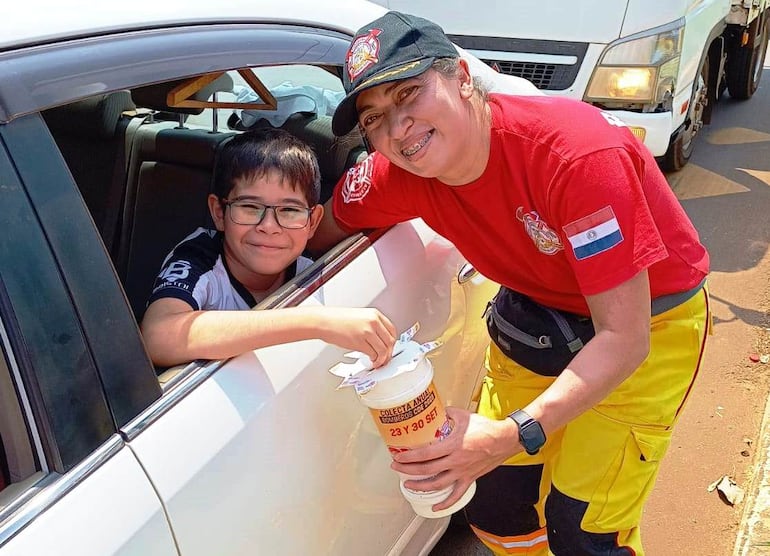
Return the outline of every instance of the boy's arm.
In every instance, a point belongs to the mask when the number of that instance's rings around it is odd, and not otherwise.
[[[249,311],[195,311],[186,302],[173,298],[161,298],[150,304],[141,324],[144,340],[153,363],[157,366],[170,366],[198,359],[221,359],[238,355],[261,347],[309,339],[320,339],[326,342],[367,354],[376,366],[381,366],[390,359],[396,338],[396,330],[390,320],[374,308],[304,307]]]
[[[316,257],[326,252],[332,247],[347,237],[351,235],[340,228],[333,215],[333,198],[325,202],[323,216],[319,225],[315,232],[308,242],[307,247],[310,253]]]

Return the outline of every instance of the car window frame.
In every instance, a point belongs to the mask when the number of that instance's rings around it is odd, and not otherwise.
[[[7,122],[14,118],[102,93],[198,75],[202,72],[222,71],[288,62],[303,64],[338,66],[343,59],[351,36],[340,32],[317,27],[274,23],[213,23],[198,25],[135,30],[92,37],[74,39],[0,52],[0,74],[10,77],[0,81],[0,122]],[[275,51],[275,44],[283,45],[279,55]]]
[[[0,308],[11,348],[35,416],[49,470],[65,473],[101,444],[116,430],[87,341],[58,263],[52,251],[38,212],[29,198],[18,169],[19,160],[12,160],[8,146],[16,133],[10,127],[23,126],[25,122],[20,121],[11,126],[0,126],[0,174],[4,187],[0,195],[4,209],[0,213],[0,224],[5,231],[0,242]]]
[[[39,225],[45,235],[77,315],[99,383],[103,388],[113,430],[124,424],[160,396],[160,388],[142,342],[138,326],[130,313],[121,286],[88,210],[56,144],[40,114],[31,114],[0,127],[0,131],[31,205],[37,216]]]

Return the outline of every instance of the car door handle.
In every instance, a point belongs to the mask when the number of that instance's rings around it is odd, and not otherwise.
[[[458,273],[457,278],[459,284],[463,284],[469,281],[479,273],[470,263],[465,263]]]

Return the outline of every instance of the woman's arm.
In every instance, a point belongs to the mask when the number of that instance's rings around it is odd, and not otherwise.
[[[524,409],[532,416],[540,421],[546,432],[556,430],[598,403],[634,372],[648,356],[650,346],[651,306],[648,273],[644,270],[623,284],[600,294],[586,297],[596,332],[595,337],[590,340],[548,389]]]
[[[332,198],[325,203],[323,216],[315,232],[308,242],[307,247],[310,253],[317,257],[327,251],[332,247],[347,237],[351,235],[340,228],[333,215]]]
[[[641,365],[649,353],[650,339],[650,297],[647,270],[618,286],[600,294],[586,297],[597,332],[549,388],[523,409],[540,422],[547,434],[558,429],[602,400]],[[434,506],[435,510],[447,508],[457,501],[476,478],[490,471],[523,449],[519,442],[517,425],[510,419],[495,421],[464,410],[451,408],[447,411],[456,424],[453,432],[443,441],[395,455],[392,467],[399,472],[416,475],[438,475],[435,479],[407,483],[407,487],[419,490],[438,490],[456,483],[454,493],[442,503]]]

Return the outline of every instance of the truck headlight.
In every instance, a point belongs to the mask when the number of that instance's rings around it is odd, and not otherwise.
[[[584,99],[589,102],[611,102],[615,101],[657,104],[674,95],[684,31],[684,21],[680,20],[664,27],[658,28],[611,43],[605,50],[591,78]]]

